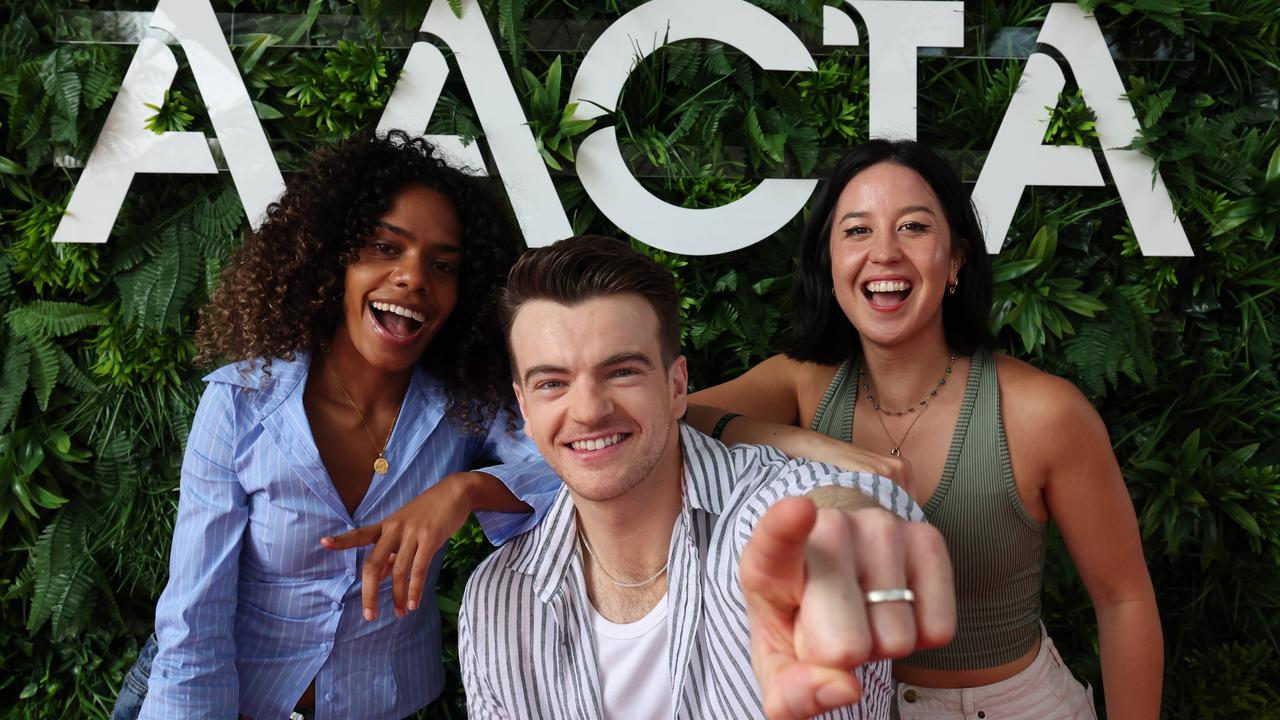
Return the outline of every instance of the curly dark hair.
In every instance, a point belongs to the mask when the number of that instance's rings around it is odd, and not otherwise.
[[[233,254],[208,305],[204,308],[197,334],[198,362],[237,361],[262,362],[268,374],[272,359],[293,360],[297,351],[325,351],[342,319],[345,269],[353,262],[398,193],[408,185],[418,185],[443,194],[453,204],[460,221],[463,251],[456,306],[418,363],[447,387],[451,417],[469,432],[478,432],[492,421],[499,408],[510,408],[509,374],[501,329],[494,315],[493,292],[519,253],[518,237],[501,206],[480,180],[447,166],[429,142],[395,130],[381,137],[366,134],[315,151],[307,168],[290,176],[282,196],[268,207],[264,222]]]

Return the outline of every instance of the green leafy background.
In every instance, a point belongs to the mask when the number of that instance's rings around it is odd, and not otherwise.
[[[1280,14],[1274,0],[1084,0],[1118,50],[1118,65],[1143,129],[1132,144],[1156,159],[1197,256],[1185,259],[1142,257],[1113,187],[1027,192],[996,267],[998,285],[991,323],[1004,350],[1078,383],[1105,417],[1136,507],[1166,633],[1165,713],[1172,718],[1280,718],[1280,453],[1276,353],[1280,207],[1280,130],[1277,126]],[[103,718],[151,623],[155,599],[164,585],[182,447],[200,387],[191,338],[196,315],[245,222],[229,176],[136,177],[107,245],[53,245],[50,239],[135,48],[113,40],[107,11],[151,11],[146,0],[0,0],[0,608],[0,717]],[[812,0],[755,0],[804,38],[820,63],[817,73],[765,73],[739,53],[716,42],[683,41],[663,49],[637,67],[613,116],[629,163],[650,191],[684,206],[710,208],[740,197],[764,177],[815,177],[868,131],[866,50],[821,47],[821,4]],[[217,0],[215,10],[240,19],[231,47],[282,169],[292,171],[312,146],[377,124],[427,0]],[[481,0],[573,228],[616,234],[573,177],[574,146],[588,128],[569,119],[565,91],[592,39],[635,1]],[[799,217],[773,238],[738,253],[700,259],[649,251],[679,277],[693,380],[699,387],[734,375],[779,349],[787,330]],[[1034,38],[1048,6],[1027,0],[967,0],[965,49],[919,59],[919,133],[974,180],[1022,71],[1025,54],[1002,52],[1010,37]],[[1056,537],[1045,582],[1045,619],[1075,672],[1100,687],[1094,624],[1087,597]],[[173,47],[181,65],[176,82],[147,123],[152,131],[213,131],[182,49]],[[1054,112],[1047,142],[1099,148],[1091,112],[1071,79]],[[470,525],[447,557],[439,591],[447,616],[455,609],[467,571],[488,549]],[[483,137],[456,65],[429,129]],[[445,696],[422,715],[462,717],[456,674]]]

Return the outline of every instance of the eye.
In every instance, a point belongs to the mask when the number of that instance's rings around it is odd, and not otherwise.
[[[846,237],[853,236],[861,236],[870,234],[871,230],[870,227],[859,225],[848,227],[843,229],[842,232]]]
[[[918,233],[926,231],[931,226],[917,221],[906,221],[899,228],[900,231]]]
[[[634,376],[640,374],[635,368],[620,368],[615,370],[611,374],[612,377],[624,378]]]
[[[397,249],[390,243],[380,240],[375,239],[370,243],[370,247],[377,253],[381,255],[394,255]]]
[[[535,384],[534,389],[537,391],[548,391],[561,389],[564,385],[563,381],[555,380],[543,380]]]
[[[457,273],[457,268],[453,263],[443,260],[437,260],[432,263],[433,269],[444,274],[452,275]]]

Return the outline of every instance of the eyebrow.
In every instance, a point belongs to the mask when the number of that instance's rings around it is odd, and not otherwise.
[[[401,237],[412,238],[412,234],[408,230],[384,221],[378,221],[376,226]],[[461,246],[451,243],[443,243],[435,243],[435,248],[440,251],[457,254],[462,254],[462,250]]]
[[[628,363],[636,363],[642,365],[647,369],[651,369],[655,366],[652,361],[646,354],[636,351],[617,353],[607,358],[596,365],[596,369],[601,369],[616,365]],[[547,364],[530,367],[523,375],[523,381],[525,385],[534,377],[538,375],[546,375],[563,374],[568,372],[567,368],[560,366]]]
[[[898,210],[899,215],[907,214],[913,212],[922,212],[935,217],[935,213],[929,208],[921,205],[906,206]],[[867,211],[850,211],[841,216],[838,220],[838,222],[848,219],[860,218],[869,216],[871,213]]]

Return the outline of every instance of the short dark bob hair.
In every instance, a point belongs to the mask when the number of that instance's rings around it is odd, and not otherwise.
[[[527,250],[517,261],[509,273],[506,288],[500,292],[500,311],[510,350],[510,328],[520,307],[529,301],[544,300],[570,306],[599,297],[627,294],[640,295],[653,308],[658,322],[659,344],[664,364],[668,366],[680,355],[679,296],[672,273],[621,240],[601,235],[581,235],[559,241],[549,246]],[[512,374],[518,373],[512,353]]]
[[[948,346],[964,356],[994,344],[988,325],[993,284],[991,263],[977,216],[968,193],[949,164],[928,147],[916,141],[874,139],[861,144],[845,155],[821,185],[802,235],[802,246],[794,293],[795,336],[788,355],[797,360],[833,365],[862,354],[858,333],[834,298],[829,244],[837,200],[848,183],[862,171],[883,161],[912,169],[924,179],[939,200],[951,230],[952,248],[963,250],[965,261],[959,272],[957,293],[943,295],[943,325]]]

